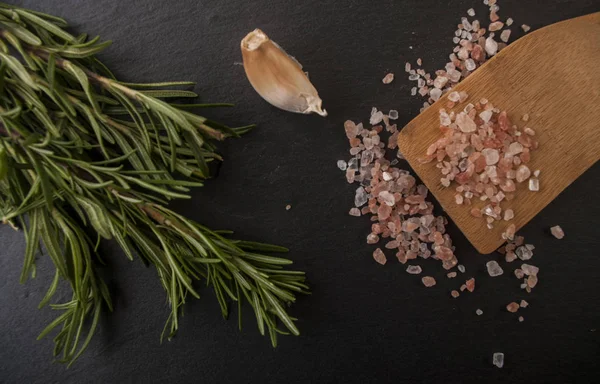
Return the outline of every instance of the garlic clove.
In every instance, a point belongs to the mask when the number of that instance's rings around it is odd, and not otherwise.
[[[246,36],[241,42],[241,47],[244,69],[249,80],[256,92],[268,102],[276,107],[291,112],[307,114],[316,113],[322,116],[327,116],[327,112],[322,107],[322,101],[319,97],[317,91],[310,81],[297,60],[289,55],[263,32],[259,29],[255,29]]]

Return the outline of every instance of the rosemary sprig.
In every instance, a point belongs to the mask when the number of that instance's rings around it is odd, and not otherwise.
[[[193,85],[188,82],[141,84],[119,82],[94,55],[111,44],[85,35],[73,36],[64,29],[66,22],[60,18],[0,3],[0,215],[4,223],[23,229],[26,245],[21,282],[35,276],[35,254],[44,250],[56,268],[54,279],[39,307],[49,304],[61,281],[66,279],[73,292],[70,302],[49,305],[61,314],[40,333],[40,338],[55,331],[55,356],[61,355],[60,361],[71,363],[80,356],[92,339],[103,306],[112,309],[109,291],[95,268],[101,261],[96,249],[101,239],[114,239],[131,261],[137,255],[147,264],[155,267],[166,292],[171,311],[162,336],[172,337],[178,329],[178,318],[188,296],[200,297],[195,281],[202,280],[213,289],[224,317],[228,316],[230,302],[248,302],[253,308],[260,333],[268,333],[275,347],[278,333],[299,335],[295,320],[286,311],[287,306],[295,301],[297,293],[308,293],[304,273],[285,269],[293,261],[264,254],[287,251],[282,247],[228,239],[228,232],[213,231],[167,208],[169,200],[190,198],[188,192],[209,177],[209,162],[220,159],[212,142],[246,133],[252,126],[230,128],[188,111],[190,107],[198,108],[222,105],[168,103],[168,98],[195,97],[193,92],[170,88]]]

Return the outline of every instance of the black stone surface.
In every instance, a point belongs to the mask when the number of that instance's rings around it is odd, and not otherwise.
[[[213,111],[211,116],[232,124],[259,123],[259,128],[240,140],[230,141],[221,146],[225,159],[217,178],[195,193],[193,200],[176,204],[177,209],[214,228],[234,229],[239,237],[286,245],[297,268],[307,271],[314,294],[299,299],[290,312],[300,320],[301,337],[282,337],[276,350],[258,333],[250,309],[244,309],[244,330],[238,332],[236,319],[223,320],[211,292],[205,291],[202,300],[189,302],[177,338],[160,346],[159,336],[168,314],[164,294],[153,269],[145,268],[140,261],[128,262],[113,243],[101,245],[109,262],[108,281],[114,293],[115,312],[104,316],[99,331],[85,355],[70,369],[51,361],[52,339],[36,340],[36,336],[55,315],[50,309],[36,310],[52,275],[47,258],[39,259],[38,278],[23,286],[18,283],[24,248],[23,236],[2,225],[0,230],[0,383],[146,383],[150,382],[257,383],[468,383],[472,382],[587,383],[599,377],[600,336],[599,227],[600,166],[589,170],[521,231],[536,248],[533,263],[541,268],[539,286],[529,295],[522,294],[512,272],[517,263],[505,267],[505,275],[492,280],[485,272],[485,262],[499,256],[479,256],[454,226],[450,226],[460,260],[468,270],[460,279],[477,278],[477,291],[454,300],[448,294],[462,282],[448,279],[435,261],[420,262],[426,272],[439,279],[436,288],[424,289],[419,277],[408,275],[391,254],[387,266],[377,265],[370,256],[374,248],[364,242],[370,226],[368,219],[348,217],[356,186],[348,185],[335,163],[347,157],[347,142],[341,125],[346,118],[366,120],[372,107],[400,110],[399,126],[417,115],[422,100],[408,96],[411,85],[403,74],[404,62],[421,57],[429,71],[443,66],[452,48],[453,31],[468,8],[475,7],[480,20],[486,19],[481,1],[406,0],[402,1],[200,1],[30,0],[17,3],[66,18],[76,30],[115,41],[101,57],[122,79],[133,81],[195,80],[203,102],[237,102],[235,109]],[[258,26],[303,63],[331,115],[327,118],[290,114],[271,107],[252,90],[240,65],[239,40],[248,32]],[[534,28],[600,10],[600,3],[593,0],[501,0],[500,16],[514,18],[513,36],[524,22]],[[508,302],[526,297],[532,306],[516,314],[525,316],[524,324],[504,309]],[[500,351],[507,355],[503,370],[491,366],[492,353]],[[567,234],[561,242],[549,236],[549,227],[559,223]],[[397,73],[395,82],[384,87],[380,80],[389,71]],[[485,313],[476,317],[478,307]]]

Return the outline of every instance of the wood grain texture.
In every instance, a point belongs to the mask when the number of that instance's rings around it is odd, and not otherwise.
[[[506,110],[511,120],[520,127],[527,125],[535,130],[541,147],[531,155],[530,170],[540,169],[540,192],[531,192],[524,183],[518,186],[515,198],[510,204],[515,213],[514,223],[518,231],[579,176],[600,159],[600,75],[598,69],[600,62],[600,12],[547,26],[523,37],[506,48],[453,89],[468,92],[469,99],[455,107],[454,111],[462,110],[466,104],[485,97],[502,110]],[[435,163],[421,164],[417,159],[424,157],[427,147],[440,137],[438,110],[446,106],[447,93],[441,99],[405,126],[399,137],[399,146],[402,153],[448,214],[478,251],[484,254],[491,253],[503,243],[501,235],[510,222],[498,221],[492,230],[488,229],[483,219],[476,219],[470,215],[468,206],[456,205],[454,201],[455,185],[445,189],[440,182],[441,174]],[[519,120],[525,114],[531,115],[527,124]],[[486,205],[476,200],[475,206]]]

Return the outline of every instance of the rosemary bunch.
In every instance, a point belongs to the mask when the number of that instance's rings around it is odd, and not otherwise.
[[[61,281],[66,281],[72,290],[71,301],[49,305],[61,313],[40,333],[40,338],[55,331],[55,354],[61,361],[71,363],[83,352],[93,336],[103,306],[111,310],[111,300],[107,287],[95,268],[101,260],[96,250],[101,239],[114,239],[131,261],[137,255],[147,264],[155,267],[167,295],[171,310],[162,335],[172,336],[178,330],[178,318],[188,297],[200,297],[195,281],[202,280],[213,289],[224,317],[228,315],[230,301],[241,307],[243,300],[252,306],[261,335],[267,331],[275,347],[278,333],[300,334],[285,308],[294,301],[297,293],[308,293],[304,273],[285,269],[292,261],[262,253],[286,251],[282,247],[228,239],[226,231],[213,231],[167,208],[171,199],[187,199],[190,188],[200,186],[209,175],[208,163],[220,159],[213,142],[246,133],[252,126],[230,128],[188,111],[190,107],[207,107],[216,105],[176,104],[168,102],[169,98],[196,96],[193,92],[169,88],[194,84],[187,82],[136,84],[119,82],[95,56],[111,43],[74,35],[65,31],[66,23],[60,18],[0,3],[0,216],[3,222],[23,229],[26,245],[21,282],[36,274],[35,255],[44,249],[56,268],[54,278],[39,307],[50,303]]]

